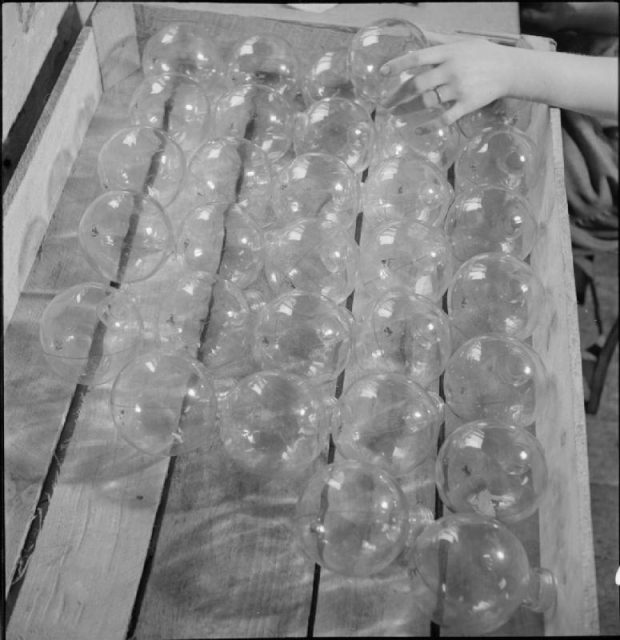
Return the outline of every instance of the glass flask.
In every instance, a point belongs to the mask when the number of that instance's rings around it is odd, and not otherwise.
[[[323,53],[314,61],[307,72],[302,78],[302,93],[306,105],[310,106],[313,102],[332,97],[339,97],[354,101],[358,99],[355,92],[351,78],[348,47],[341,47]]]
[[[265,240],[265,275],[270,286],[276,294],[292,289],[297,289],[320,294],[338,303],[344,302],[352,292],[356,284],[359,261],[359,248],[350,231],[333,222],[316,218],[302,218],[284,227],[267,233]]]
[[[88,385],[98,385],[111,381],[124,366],[136,356],[143,344],[143,322],[138,308],[129,296],[115,288],[99,283],[84,283],[68,288],[54,297],[44,310],[39,325],[40,342],[47,362],[52,369],[67,382]]]
[[[324,400],[306,378],[281,371],[271,370],[255,372],[240,380],[220,401],[220,436],[227,452],[243,469],[259,475],[271,478],[289,478],[298,477],[308,469],[327,445],[331,424],[336,409],[334,397],[331,402]]]
[[[526,197],[538,178],[538,162],[536,145],[531,139],[514,126],[504,126],[486,130],[468,142],[455,162],[455,187],[458,191],[471,185],[492,185],[514,190]]]
[[[400,220],[414,220],[433,226],[440,226],[443,222],[453,197],[453,190],[444,172],[431,162],[419,155],[410,151],[405,151],[403,155],[386,158],[370,171],[364,190],[364,219],[373,225]]]
[[[452,354],[446,366],[443,380],[446,403],[456,415],[466,421],[483,420],[497,421],[522,427],[529,426],[536,420],[537,410],[545,401],[549,382],[546,369],[538,354],[529,346],[514,338],[503,336],[480,336],[469,339]]]
[[[142,66],[145,77],[149,77],[159,75],[163,73],[180,73],[200,83],[207,92],[212,91],[213,87],[221,87],[223,82],[224,64],[216,42],[201,24],[187,22],[173,22],[163,27],[149,38],[145,44],[142,56]]]
[[[227,203],[211,203],[199,205],[188,212],[181,223],[177,236],[177,254],[181,256],[186,268],[193,271],[201,271],[212,275],[216,274],[220,264],[224,239],[224,215],[231,205]]]
[[[353,172],[358,174],[368,167],[373,152],[375,137],[375,127],[366,108],[356,102],[340,97],[330,97],[313,103],[302,113],[296,117],[293,139],[294,148],[297,155],[314,152],[322,152],[335,156],[344,161]]]
[[[175,244],[172,226],[168,216],[159,204],[151,198],[132,191],[107,191],[95,199],[87,208],[81,218],[78,229],[79,244],[89,262],[104,278],[117,283],[127,283],[143,280],[153,275],[163,264],[174,250]]]
[[[407,501],[397,481],[386,471],[372,465],[355,461],[343,461],[323,468],[313,475],[306,485],[297,503],[294,519],[294,526],[298,542],[305,553],[310,559],[328,570],[350,577],[366,577],[377,573],[388,567],[402,551],[407,539],[409,527]]]
[[[448,288],[447,301],[447,310],[452,324],[466,338],[482,335],[502,335],[511,336],[523,340],[530,336],[540,320],[545,304],[545,294],[543,285],[529,265],[516,257],[502,253],[483,253],[470,258],[457,269]]]
[[[110,406],[115,426],[123,439],[137,449],[148,454],[161,457],[181,455],[198,448],[209,446],[212,441],[215,426],[216,410],[216,396],[211,376],[202,364],[186,356],[162,351],[151,351],[138,357],[127,365],[118,375],[113,384],[110,397]]]
[[[356,365],[363,370],[402,373],[425,388],[439,379],[452,352],[452,342],[449,318],[438,305],[424,297],[411,294],[405,289],[391,289],[372,302],[367,314],[356,322],[354,330],[354,351]]]
[[[238,205],[234,204],[227,209],[224,215],[225,232],[219,270],[219,274],[243,289],[254,283],[263,270],[264,260],[264,242],[262,232],[251,216]]]
[[[247,140],[236,138],[220,138],[204,142],[192,155],[188,164],[187,178],[184,185],[185,196],[195,204],[216,203],[236,203],[250,214],[257,221],[264,219],[271,198],[272,184],[272,175],[271,164],[267,156],[258,146]]]
[[[437,455],[435,470],[436,486],[443,503],[453,512],[469,512],[491,517],[506,523],[512,523],[527,518],[536,511],[547,487],[548,473],[544,452],[540,443],[535,436],[523,428],[498,422],[474,421],[460,426],[445,439]]]
[[[361,246],[360,273],[361,283],[369,296],[376,296],[389,289],[401,287],[414,294],[425,296],[433,301],[437,301],[444,295],[452,276],[452,266],[451,249],[444,231],[440,228],[428,226],[414,220],[400,220],[375,227],[366,242]]]
[[[336,222],[349,229],[355,222],[360,209],[360,183],[358,178],[343,161],[330,154],[322,153],[307,153],[298,156],[280,172],[274,182],[273,199],[273,211],[278,224],[287,224],[300,218],[317,217]]]
[[[396,76],[391,75],[385,76],[378,72],[382,65],[392,59],[417,50],[428,47],[429,43],[423,33],[418,27],[406,20],[388,18],[376,21],[359,29],[351,41],[349,47],[349,55],[352,81],[357,95],[373,104],[383,102],[405,84],[408,88],[407,92],[411,94],[413,90],[409,82],[416,75],[409,71],[405,71]]]
[[[183,74],[169,73],[145,78],[136,89],[131,99],[129,110],[130,119],[133,125],[158,129],[167,133],[181,148],[186,155],[196,148],[207,135],[210,115],[210,102],[201,85]]]
[[[539,612],[551,609],[556,602],[556,581],[550,570],[531,567],[525,550],[520,540],[500,521],[474,514],[450,514],[427,525],[415,540],[409,566],[413,598],[413,602],[441,628],[442,632],[454,632],[460,635],[478,635],[492,632],[509,620],[521,605]]]
[[[506,188],[494,186],[473,186],[457,194],[449,209],[445,219],[444,228],[452,246],[453,255],[457,266],[476,255],[491,252],[499,252],[512,255],[522,261],[529,255],[537,239],[538,227],[529,202],[517,193]]]
[[[245,84],[234,87],[220,97],[214,105],[212,123],[212,137],[217,138],[227,136],[246,139],[254,143],[263,150],[271,162],[275,162],[284,156],[293,143],[293,130],[295,111],[291,103],[274,89],[270,87],[256,84]]]
[[[229,56],[228,75],[233,84],[259,84],[271,87],[291,99],[298,93],[299,73],[299,64],[295,50],[285,38],[272,34],[255,34],[237,43],[233,48]]]
[[[398,477],[410,472],[436,452],[439,429],[443,416],[438,403],[420,386],[402,373],[377,373],[373,372],[356,379],[339,398],[340,410],[340,420],[333,434],[335,446],[344,458],[373,464]]]
[[[414,101],[393,108],[387,111],[378,110],[375,119],[375,125],[379,142],[379,153],[382,157],[399,156],[411,150],[417,153],[436,165],[445,173],[454,163],[461,150],[461,138],[459,130],[455,125],[447,125],[442,122],[439,116],[444,112],[444,108],[422,108]]]
[[[472,138],[488,129],[506,126],[515,126],[522,131],[526,130],[530,122],[532,114],[532,102],[514,98],[503,97],[495,100],[487,105],[461,117],[456,124],[465,138]]]
[[[207,273],[191,272],[183,274],[173,283],[160,302],[158,321],[158,338],[163,349],[174,352],[183,351],[208,367],[209,372],[214,378],[237,377],[248,374],[253,367],[251,351],[253,330],[250,308],[241,289],[230,281]]]
[[[122,129],[111,136],[101,147],[98,157],[97,166],[100,183],[103,188],[109,190],[131,190],[151,197],[163,207],[167,207],[176,197],[182,185],[186,167],[184,153],[178,144],[167,134],[160,130],[151,127],[133,126]]]
[[[254,336],[254,358],[262,369],[281,369],[295,374],[308,376],[317,384],[334,381],[345,368],[351,352],[353,317],[347,309],[318,294],[296,290],[284,293],[264,305],[258,313]]]

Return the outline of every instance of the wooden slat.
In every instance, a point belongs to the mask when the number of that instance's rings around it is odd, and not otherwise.
[[[545,150],[546,189],[541,195],[543,216],[548,220],[544,240],[538,243],[531,256],[531,263],[546,289],[551,315],[533,334],[533,345],[552,374],[552,386],[547,403],[537,420],[536,434],[543,446],[549,468],[550,484],[548,492],[540,507],[540,561],[542,566],[552,569],[558,581],[558,605],[555,612],[546,616],[545,631],[547,635],[598,634],[598,615],[590,506],[587,443],[580,354],[580,345],[570,236],[562,160],[560,115],[557,109],[547,110],[547,119],[538,139]]]
[[[118,437],[112,422],[108,404],[110,384],[86,391],[56,482],[49,486],[49,503],[41,529],[29,554],[24,578],[8,625],[9,638],[100,638],[104,640],[125,637],[141,575],[169,462],[138,453]],[[40,489],[42,480],[73,389],[44,367],[38,347],[38,323],[42,309],[55,293],[81,281],[102,281],[87,263],[77,243],[77,224],[87,205],[101,192],[96,173],[97,152],[111,133],[127,123],[126,108],[140,76],[103,97],[49,227],[40,256],[28,281],[16,318],[26,317],[23,323],[12,323],[7,334],[14,346],[8,368],[11,385],[18,391],[20,381],[37,366],[41,374],[38,386],[31,384],[8,407],[8,416],[18,418],[24,407],[41,406],[41,410],[29,412],[31,438],[39,436],[42,454],[28,476],[29,486],[22,487],[28,440],[23,444],[23,425],[11,419],[8,432],[11,444],[5,469],[21,511],[8,514],[16,541]],[[132,286],[132,292],[149,322],[157,314],[145,304],[155,305],[161,296],[160,288],[169,284],[164,271],[160,276]],[[20,340],[26,338],[32,351],[31,362],[20,362]],[[24,337],[12,333],[21,329]]]
[[[3,319],[5,331],[59,198],[101,95],[101,86],[93,33],[87,27],[80,35],[48,101],[38,124],[3,197],[3,290],[4,294]]]
[[[42,3],[44,2],[24,3],[3,3],[2,10],[3,32],[2,45],[3,87],[2,122],[2,138],[3,142],[23,106],[42,65],[54,41],[57,27],[70,3],[66,2]]]

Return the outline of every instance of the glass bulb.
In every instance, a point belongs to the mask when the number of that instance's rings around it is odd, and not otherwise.
[[[328,570],[347,576],[364,577],[378,573],[389,566],[403,550],[408,534],[408,508],[405,496],[396,480],[387,472],[377,467],[354,461],[349,461],[330,465],[318,471],[307,483],[297,504],[294,521],[298,541],[305,554],[312,560]]]
[[[259,366],[265,369],[275,368],[310,377],[315,383],[332,382],[343,371],[349,359],[351,348],[353,319],[351,313],[345,308],[320,295],[296,290],[281,295],[265,304],[259,311],[256,323],[254,339],[254,356]]]
[[[401,373],[372,373],[357,378],[344,392],[339,400],[341,411],[340,423],[334,433],[334,441],[338,450],[344,458],[373,464],[398,477],[410,472],[436,452],[438,432],[443,415],[434,399],[420,386]]]
[[[51,368],[67,382],[89,385],[100,385],[113,379],[124,366],[136,356],[142,346],[143,336],[143,322],[138,308],[129,296],[114,288],[98,283],[86,283],[73,286],[56,295],[44,310],[39,326],[39,336],[44,355]]]
[[[121,436],[136,449],[154,456],[176,456],[209,445],[215,423],[216,407],[216,398],[212,380],[205,367],[198,362],[187,357],[171,353],[152,351],[138,357],[127,365],[118,375],[113,384],[110,396],[110,405],[114,422]]]
[[[320,294],[339,303],[344,302],[355,287],[359,262],[359,248],[351,234],[336,223],[314,218],[302,218],[268,235],[265,250],[265,274],[269,284],[276,294],[292,289],[297,289]]]
[[[271,87],[254,84],[245,84],[233,88],[218,99],[214,106],[212,129],[212,137],[231,137],[247,139],[262,149],[271,162],[275,162],[284,156],[292,145],[294,116],[296,112],[290,102]]]
[[[543,285],[529,265],[513,256],[501,253],[485,253],[474,256],[461,265],[454,275],[448,289],[447,302],[448,314],[453,325],[466,338],[487,334],[511,336],[522,340],[530,336],[539,322],[545,306],[545,295]]]
[[[453,255],[457,266],[476,255],[491,252],[499,252],[511,255],[523,260],[529,255],[537,239],[538,228],[529,202],[517,193],[502,187],[490,186],[474,186],[458,193],[448,211],[445,221],[444,228],[452,246]]]
[[[538,354],[530,347],[517,339],[503,336],[481,336],[469,339],[453,353],[448,362],[444,374],[444,391],[447,404],[454,413],[465,421],[492,420],[523,427],[531,425],[535,420],[538,409],[545,403],[549,381],[546,369]]]
[[[435,478],[438,491],[443,503],[453,512],[473,512],[510,523],[525,519],[536,511],[547,487],[548,475],[544,452],[537,438],[523,428],[496,422],[474,421],[460,426],[445,439],[437,455]]]
[[[184,153],[177,143],[168,135],[162,131],[151,127],[135,126],[122,129],[111,136],[101,148],[98,157],[97,166],[100,183],[103,188],[109,190],[128,190],[150,196],[163,207],[167,207],[177,196],[183,182],[186,167]]]
[[[152,198],[129,191],[108,191],[96,198],[87,208],[80,220],[78,231],[79,244],[89,262],[105,279],[118,283],[126,283],[138,281],[148,278],[158,271],[174,250],[175,245],[172,226],[168,217],[160,205]]]
[[[330,97],[313,103],[297,118],[294,131],[294,147],[297,155],[314,152],[323,152],[337,157],[344,161],[354,173],[360,173],[368,167],[374,149],[375,135],[375,128],[368,112],[364,107],[357,103],[341,97]]]

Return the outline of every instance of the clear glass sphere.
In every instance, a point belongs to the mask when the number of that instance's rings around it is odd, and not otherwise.
[[[313,463],[326,446],[331,423],[332,408],[321,399],[320,395],[307,379],[285,372],[273,370],[256,372],[239,381],[224,397],[220,405],[220,435],[226,451],[244,470],[271,478],[290,478],[299,476]]]
[[[172,226],[167,215],[159,204],[151,198],[132,191],[107,191],[95,199],[87,208],[81,218],[78,229],[79,243],[89,263],[106,279],[118,283],[125,283],[143,280],[153,275],[164,263],[174,250],[175,244]]]
[[[538,407],[542,405],[548,392],[548,378],[545,366],[537,353],[530,347],[517,339],[503,336],[480,336],[468,340],[453,353],[446,366],[444,374],[444,393],[447,404],[454,413],[465,421],[492,420],[523,427],[531,425],[535,420]]]
[[[297,289],[320,294],[339,303],[344,302],[352,292],[356,284],[359,261],[359,248],[351,233],[336,223],[315,218],[302,218],[280,229],[271,232],[266,236],[264,272],[270,286],[276,294],[293,289]]]
[[[233,88],[221,96],[213,106],[212,137],[216,138],[229,136],[246,139],[254,143],[264,151],[270,161],[275,162],[284,156],[293,143],[293,129],[295,112],[292,103],[271,87],[254,84],[244,84]]]
[[[210,444],[215,423],[216,409],[216,397],[212,380],[204,365],[185,356],[158,351],[153,351],[140,356],[128,364],[118,375],[113,384],[110,397],[110,405],[115,425],[123,439],[140,451],[156,456],[177,456]]]
[[[453,255],[457,264],[461,264],[476,255],[489,252],[502,252],[523,260],[529,255],[537,239],[538,228],[529,202],[517,193],[502,187],[490,186],[473,186],[457,194],[447,213],[444,228],[452,246]]]
[[[350,577],[366,577],[377,573],[388,567],[404,548],[408,533],[408,508],[405,496],[397,482],[389,473],[375,466],[354,461],[347,461],[328,466],[318,471],[307,483],[297,504],[294,519],[295,529],[300,546],[310,559],[328,570]]]
[[[133,125],[151,127],[166,132],[180,147],[187,154],[196,148],[207,135],[210,115],[210,101],[200,84],[184,75],[175,73],[170,73],[145,78],[136,89],[131,99],[129,113]]]
[[[224,214],[225,234],[219,269],[219,275],[235,284],[242,289],[251,285],[262,272],[264,263],[264,241],[262,231],[250,215],[240,206],[235,204],[230,206]]]
[[[262,150],[250,141],[236,138],[221,138],[205,142],[196,150],[189,161],[186,181],[184,187],[185,195],[197,204],[214,203],[237,203],[259,222],[264,218],[271,198],[272,184],[272,173],[270,161]]]
[[[540,320],[545,304],[545,295],[544,288],[540,280],[529,265],[516,257],[502,253],[487,253],[474,256],[461,265],[456,272],[448,288],[447,303],[448,314],[453,325],[466,338],[487,334],[511,336],[522,340],[530,336]]]
[[[412,72],[404,72],[396,76],[383,76],[379,71],[382,65],[392,59],[429,46],[427,39],[419,28],[406,20],[388,18],[374,22],[359,29],[351,41],[349,48],[352,81],[357,95],[374,104],[382,101],[395,93],[397,89],[413,77]]]
[[[298,91],[299,77],[299,64],[296,52],[286,39],[273,34],[256,34],[244,39],[236,44],[229,55],[228,76],[234,84],[259,84],[271,87],[280,93],[289,97],[294,97]]]
[[[341,47],[323,53],[314,61],[302,79],[302,93],[307,107],[316,101],[332,97],[339,97],[354,101],[358,100],[351,78],[349,55],[348,47]]]
[[[437,489],[444,504],[452,511],[476,513],[510,523],[525,519],[536,511],[547,487],[548,473],[544,452],[538,439],[523,428],[496,422],[474,421],[460,426],[445,439],[437,455],[435,477]]]
[[[254,342],[254,357],[262,369],[280,369],[300,375],[308,376],[316,383],[332,381],[344,370],[351,352],[353,318],[347,309],[320,295],[296,290],[285,293],[270,301],[259,311],[255,327]]]
[[[488,129],[509,125],[518,127],[522,131],[526,130],[531,120],[532,102],[524,100],[505,97],[495,100],[487,105],[461,117],[456,124],[465,138],[472,138]]]
[[[379,154],[385,157],[402,155],[411,149],[446,172],[454,163],[461,150],[461,135],[456,125],[445,125],[439,118],[444,109],[415,109],[413,103],[408,103],[396,107],[388,111],[378,112],[375,121],[379,145]]]
[[[84,283],[69,288],[56,295],[43,311],[39,326],[40,342],[47,362],[56,373],[68,382],[86,385],[98,385],[112,380],[125,365],[136,356],[142,346],[143,332],[143,323],[139,310],[130,297],[114,288],[98,283]]]
[[[367,240],[361,247],[360,272],[361,283],[371,297],[389,289],[401,287],[412,293],[424,296],[434,301],[440,300],[446,290],[452,277],[452,266],[451,249],[444,231],[440,228],[428,226],[419,222],[403,220],[377,226],[372,232]]]
[[[443,414],[435,400],[422,388],[405,375],[398,373],[369,373],[354,381],[339,398],[340,410],[340,422],[333,435],[336,447],[344,458],[373,464],[398,477],[411,471],[436,452],[438,432]]]
[[[224,71],[224,66],[220,52],[214,39],[209,34],[207,30],[199,24],[186,22],[173,22],[163,27],[149,38],[145,44],[142,56],[142,65],[145,77],[149,77],[159,75],[163,73],[180,73],[198,82],[207,89],[213,86],[221,84]]]
[[[364,190],[364,218],[372,225],[399,220],[414,220],[433,226],[438,226],[442,224],[454,195],[453,190],[444,172],[431,162],[415,153],[405,151],[403,155],[386,158],[370,171]]]
[[[472,184],[498,186],[517,191],[523,195],[527,195],[537,179],[538,152],[535,143],[516,127],[506,126],[486,130],[469,141],[455,162],[455,188],[466,188]]]
[[[522,604],[539,611],[549,607],[555,600],[555,581],[549,570],[532,568],[521,541],[501,522],[474,514],[450,514],[426,526],[416,540],[410,563],[410,573],[414,603],[445,631],[474,636],[492,632],[507,622]],[[540,585],[543,597],[534,602],[533,594]]]
[[[343,161],[330,154],[322,153],[306,153],[298,156],[279,173],[274,183],[273,198],[273,205],[275,217],[280,224],[290,223],[299,218],[318,217],[336,222],[349,229],[355,222],[360,208],[360,183],[358,178]]]
[[[224,216],[230,205],[226,203],[211,203],[199,205],[188,212],[181,223],[177,236],[177,254],[181,256],[186,268],[193,271],[199,271],[214,275],[217,271],[220,263],[224,238]]]
[[[100,183],[103,188],[109,190],[130,190],[150,196],[163,207],[168,206],[177,196],[183,182],[186,167],[184,153],[178,144],[167,134],[160,130],[150,127],[135,126],[122,129],[114,134],[104,143],[99,152],[97,166]]]
[[[242,290],[230,281],[207,273],[193,272],[183,274],[172,285],[160,304],[158,320],[158,335],[161,347],[173,352],[183,351],[207,366],[210,374],[215,378],[239,377],[250,372],[253,366],[251,353],[253,330],[251,312]]]
[[[339,97],[330,97],[312,103],[304,113],[299,114],[295,123],[293,143],[297,155],[314,152],[327,153],[342,159],[354,173],[360,173],[368,167],[374,149],[375,129],[373,122],[367,110],[358,103]]]
[[[363,370],[402,373],[425,388],[439,379],[452,352],[451,326],[448,317],[437,304],[421,296],[413,295],[402,289],[394,289],[386,292],[373,302],[366,316],[356,323],[354,333],[354,350],[356,364]]]

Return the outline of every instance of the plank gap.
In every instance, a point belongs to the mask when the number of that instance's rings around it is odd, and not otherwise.
[[[5,603],[5,629],[7,627],[26,576],[30,559],[35,549],[39,533],[41,532],[68,447],[74,432],[88,387],[81,384],[77,384],[62,428],[47,470],[28,530],[18,558]]]

